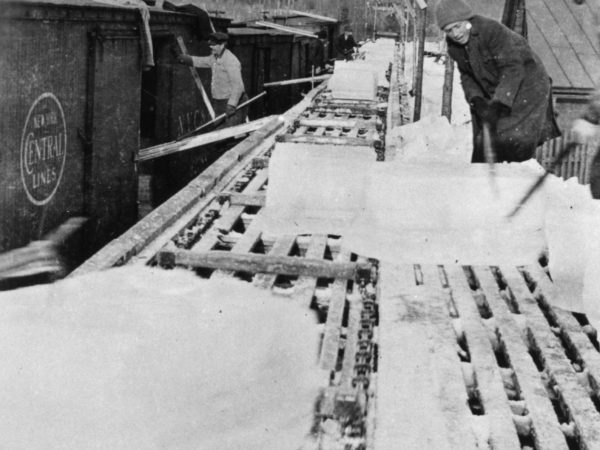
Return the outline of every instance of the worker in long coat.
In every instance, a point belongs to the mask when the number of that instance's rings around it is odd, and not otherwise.
[[[595,199],[600,199],[600,87],[590,95],[588,103],[582,116],[574,121],[571,129],[574,140],[579,143],[590,145],[589,149],[594,152],[590,169],[590,177],[589,181],[592,197]],[[598,39],[600,43],[600,10],[595,10],[595,22],[598,33]],[[600,77],[597,84],[600,85]]]
[[[532,50],[524,38],[495,20],[474,14],[469,6],[461,0],[440,0],[435,11],[438,25],[445,33],[449,54],[456,62],[461,75],[461,81],[466,99],[471,107],[474,146],[472,162],[485,162],[483,129],[489,125],[493,152],[497,161],[523,161],[533,157],[537,146],[550,139],[560,135],[554,116],[552,105],[551,81],[540,59]]]

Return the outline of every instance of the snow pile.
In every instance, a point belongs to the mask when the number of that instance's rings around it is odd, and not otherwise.
[[[442,162],[455,163],[470,163],[472,151],[471,147],[472,133],[463,126],[451,125],[446,117],[437,115],[429,115],[418,121],[394,128],[388,134],[387,139],[400,139],[396,154],[392,159],[397,163],[438,163]]]
[[[316,366],[317,338],[316,324],[311,312],[242,282],[233,280],[204,281],[187,272],[138,268],[113,270],[60,282],[1,294],[0,357],[2,361],[0,415],[0,447],[15,449],[74,449],[95,448],[118,449],[278,449],[299,447],[312,424],[314,403],[319,384]]]

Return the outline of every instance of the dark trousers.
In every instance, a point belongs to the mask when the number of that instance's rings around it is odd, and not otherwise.
[[[247,106],[237,111],[233,116],[228,118],[223,122],[219,124],[218,128],[228,127],[244,123],[246,119],[247,115]],[[215,114],[216,118],[222,114],[226,113],[227,109],[228,99],[213,99],[212,104]],[[247,94],[243,93],[239,101],[240,104],[248,100]]]

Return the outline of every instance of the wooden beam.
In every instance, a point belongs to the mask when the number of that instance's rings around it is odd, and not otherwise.
[[[286,134],[278,137],[278,142],[291,142],[296,143],[319,144],[341,145],[350,146],[368,146],[381,149],[382,143],[380,139],[359,138],[326,136],[295,135]]]
[[[254,121],[222,129],[192,137],[178,141],[174,141],[143,149],[138,150],[137,161],[145,161],[195,148],[234,137],[244,135],[255,131],[275,119],[274,116],[268,116]]]
[[[331,74],[327,74],[318,76],[293,79],[280,81],[264,83],[263,86],[266,87],[282,86],[287,85],[297,84],[311,82],[323,81],[329,79],[331,76]]]
[[[189,69],[197,87],[199,90],[203,99],[205,105],[212,119],[216,118],[215,117],[215,113],[209,98],[205,91],[199,76],[196,70],[197,69],[190,65]],[[176,39],[180,50],[183,55],[188,55],[187,48],[181,36],[177,36]]]
[[[290,13],[298,15],[312,18],[327,22],[336,23],[338,22],[338,20],[334,18],[326,16],[310,13],[292,9],[288,11],[290,12]]]
[[[243,253],[236,253],[220,250],[213,250],[205,252],[196,252],[189,250],[176,249],[178,250],[162,250],[158,255],[159,264],[170,267],[176,265],[187,266],[197,268],[201,267],[205,268],[238,271],[252,273],[273,273],[292,276],[309,276],[323,278],[340,278],[353,279],[358,270],[370,270],[370,263],[344,262],[338,262],[321,259],[304,258],[291,256],[273,256],[261,254]]]
[[[367,120],[363,119],[352,119],[334,118],[330,119],[324,118],[301,118],[294,122],[294,126],[319,127],[349,128],[365,128],[363,129],[372,128],[381,129],[382,123],[380,119],[376,115]]]
[[[277,29],[277,30],[300,35],[304,36],[317,38],[317,35],[313,33],[300,29],[281,25],[270,22],[262,21],[257,21],[253,23],[257,26],[261,26],[269,28]]]
[[[261,207],[265,206],[266,202],[266,196],[264,193],[258,194],[245,194],[238,192],[224,192],[219,195],[220,199],[228,200],[231,205],[248,206],[256,206]]]

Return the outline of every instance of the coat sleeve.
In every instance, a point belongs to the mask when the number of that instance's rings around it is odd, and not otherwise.
[[[211,68],[214,62],[214,57],[212,56],[191,56],[192,62],[193,67],[200,68]]]
[[[447,41],[447,50],[450,56],[456,63],[460,73],[461,84],[462,86],[466,101],[470,104],[473,97],[479,96],[485,98],[483,91],[474,77],[466,68],[466,63],[463,56],[460,53],[452,44]]]
[[[591,96],[583,118],[591,123],[596,125],[600,125],[600,89],[598,89]]]
[[[231,94],[228,101],[228,105],[236,107],[238,104],[240,99],[244,92],[244,87],[242,78],[241,73],[241,65],[239,61],[235,58],[230,58],[225,62],[225,66],[231,86]]]
[[[489,53],[489,57],[493,60],[488,63],[495,64],[498,75],[498,82],[492,100],[496,101],[503,104],[509,108],[512,108],[516,95],[526,75],[526,64],[529,60],[533,62],[534,58],[531,50],[525,40],[510,31],[499,23],[490,20],[490,24],[485,31],[484,36],[484,43]]]

